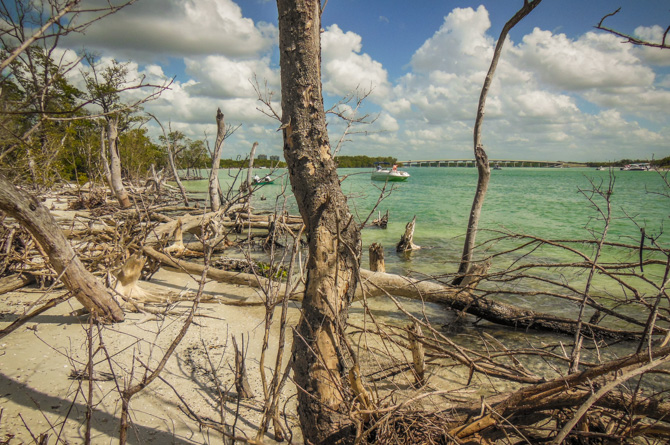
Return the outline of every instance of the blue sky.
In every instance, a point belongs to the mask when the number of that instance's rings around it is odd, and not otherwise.
[[[621,43],[621,39],[593,29],[603,16],[621,6],[622,10],[605,24],[623,32],[657,41],[670,22],[670,4],[660,0],[545,0],[511,32],[488,98],[483,140],[491,158],[512,159],[603,161],[625,158],[658,158],[670,155],[670,50],[650,50]],[[333,147],[342,139],[340,154],[393,155],[400,159],[472,158],[472,130],[478,97],[494,46],[503,25],[521,5],[523,0],[467,1],[329,0],[322,18],[323,82],[327,108],[356,89],[372,91],[359,109],[354,110],[352,102],[338,106],[342,113],[368,114],[376,119],[373,124],[357,127],[343,139],[344,123],[330,115],[329,130]],[[194,139],[213,138],[216,108],[221,107],[229,124],[242,125],[224,146],[224,158],[247,154],[254,141],[260,142],[258,153],[281,154],[282,144],[278,124],[257,109],[262,107],[249,80],[255,78],[271,91],[275,110],[280,111],[276,2],[260,0],[141,0],[117,14],[93,25],[85,34],[65,41],[72,50],[86,46],[107,59],[129,61],[134,72],[154,81],[177,76],[172,89],[144,108]]]

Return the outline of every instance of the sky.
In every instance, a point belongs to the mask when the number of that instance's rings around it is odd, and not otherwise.
[[[636,47],[611,34],[593,29],[604,16],[621,6],[621,12],[605,21],[605,26],[658,43],[670,22],[670,4],[665,0],[545,0],[509,33],[487,100],[482,141],[490,159],[515,159],[558,161],[606,161],[670,157],[670,50]],[[522,0],[328,0],[322,18],[322,81],[326,108],[336,107],[340,113],[366,118],[369,123],[354,126],[343,139],[346,123],[332,113],[327,116],[331,147],[335,148],[341,139],[340,155],[393,156],[400,160],[473,159],[473,128],[480,92],[502,26],[522,6]],[[240,126],[224,145],[223,158],[247,157],[253,143],[260,142],[256,154],[282,155],[280,124],[259,101],[254,82],[270,95],[275,112],[281,114],[277,15],[276,2],[263,0],[140,0],[132,5],[88,28],[85,34],[69,36],[62,44],[71,53],[85,48],[96,52],[103,61],[129,62],[130,74],[157,83],[175,77],[173,84],[160,98],[145,105],[145,110],[157,116],[163,124],[194,139],[215,139],[215,111],[221,107],[228,125]],[[356,98],[366,94],[365,100],[357,107]]]

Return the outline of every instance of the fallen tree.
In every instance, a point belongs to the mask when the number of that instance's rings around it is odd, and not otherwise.
[[[16,188],[0,174],[0,208],[19,221],[33,236],[43,251],[45,256],[67,288],[87,310],[98,315],[103,320],[118,322],[124,320],[123,311],[110,292],[98,279],[88,272],[67,240],[49,211],[31,195]]]

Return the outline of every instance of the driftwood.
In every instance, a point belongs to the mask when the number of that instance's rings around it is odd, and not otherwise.
[[[413,239],[416,221],[416,216],[414,216],[412,221],[407,224],[405,231],[396,247],[396,252],[405,252],[420,249],[420,246],[414,244]]]
[[[417,383],[419,386],[423,386],[426,382],[425,375],[425,358],[423,345],[421,341],[423,334],[420,324],[415,321],[407,327],[409,342],[409,346],[412,353],[413,364],[413,368]]]
[[[22,288],[28,285],[33,283],[35,280],[33,276],[29,274],[16,274],[6,277],[0,278],[0,295],[5,293],[14,291]]]
[[[244,345],[244,336],[242,336],[242,347],[238,347],[234,334],[232,340],[235,352],[235,386],[239,398],[246,399],[254,398],[253,392],[248,381],[245,362]]]
[[[368,296],[381,296],[390,295],[422,300],[428,302],[438,303],[494,323],[519,329],[532,329],[574,335],[576,331],[577,322],[571,319],[533,311],[483,297],[474,295],[470,289],[459,288],[430,281],[420,280],[391,274],[367,271],[361,268],[361,286]],[[599,338],[626,339],[639,339],[643,333],[613,329],[589,323],[582,323],[582,330]]]
[[[49,262],[65,285],[88,311],[97,313],[103,319],[111,321],[123,321],[124,317],[123,311],[105,286],[85,268],[49,211],[32,196],[18,189],[8,181],[0,174],[0,208],[18,220],[31,234],[39,244],[48,258]]]

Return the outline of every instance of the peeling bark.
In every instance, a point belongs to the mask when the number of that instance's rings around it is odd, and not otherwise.
[[[305,440],[315,444],[324,443],[332,444],[353,441],[355,430],[347,411],[347,404],[351,402],[348,392],[342,353],[341,327],[346,320],[348,308],[356,290],[361,248],[359,230],[348,209],[346,198],[341,190],[334,160],[331,153],[326,126],[321,87],[320,54],[321,6],[319,0],[278,0],[280,61],[282,93],[282,125],[285,155],[292,189],[305,225],[309,248],[309,257],[302,313],[294,342],[294,378],[298,388],[298,411]]]

